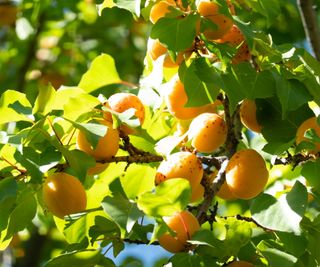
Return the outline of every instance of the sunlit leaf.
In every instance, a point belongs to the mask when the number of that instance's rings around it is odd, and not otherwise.
[[[141,195],[138,199],[138,207],[142,210],[148,215],[157,217],[164,216],[169,216],[178,211],[182,211],[186,206],[190,200],[191,192],[190,183],[185,179],[179,178],[174,179],[170,179],[161,183],[156,187],[155,192],[147,192]]]
[[[82,77],[78,86],[87,92],[91,92],[102,87],[112,84],[122,82],[118,75],[113,58],[109,55],[103,54],[93,60],[89,69]]]

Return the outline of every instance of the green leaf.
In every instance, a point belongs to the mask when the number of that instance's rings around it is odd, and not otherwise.
[[[13,210],[10,216],[9,221],[6,237],[2,240],[5,240],[9,238],[14,234],[26,228],[26,227],[32,220],[36,214],[37,208],[37,202],[32,192],[27,188],[19,197],[17,200],[17,205]]]
[[[300,257],[306,250],[308,245],[308,241],[306,237],[304,236],[299,236],[292,233],[282,232],[277,232],[277,235],[280,239],[283,244],[286,251],[291,254],[297,256],[295,257]]]
[[[99,250],[85,250],[81,251],[77,251],[69,253],[66,253],[59,256],[50,260],[50,261],[45,264],[45,267],[52,267],[73,266],[90,267],[95,266],[114,267],[116,266],[112,261],[101,254]]]
[[[13,199],[15,199],[17,194],[17,190],[18,188],[17,183],[14,178],[9,177],[9,178],[2,179],[0,182],[0,205],[1,205],[7,201]]]
[[[73,221],[71,221],[71,223],[67,225],[66,226],[63,232],[66,240],[69,244],[78,243],[79,243],[83,242],[86,237],[88,230],[89,216],[93,216],[89,213]]]
[[[135,223],[143,214],[137,207],[136,203],[133,202],[126,198],[120,193],[114,193],[114,196],[108,196],[103,200],[102,205],[103,209],[122,230],[126,230],[127,232],[131,231]]]
[[[0,232],[7,228],[10,214],[14,206],[18,191],[18,186],[14,178],[6,178],[0,181]]]
[[[126,171],[124,176],[121,177],[120,180],[123,188],[128,198],[134,200],[135,198],[148,191],[151,191],[154,187],[154,180],[156,172],[156,169],[151,167],[152,166],[145,165],[131,164]]]
[[[218,239],[214,236],[213,232],[207,229],[200,229],[200,230],[194,233],[191,240],[187,241],[190,243],[198,246],[197,251],[200,255],[209,255],[213,257],[215,257],[221,260],[222,261],[226,261],[230,256],[228,248],[223,241],[222,241]]]
[[[140,16],[140,8],[141,0],[133,0],[135,1],[129,0],[114,0],[115,3],[117,7],[128,10],[129,11],[134,14],[138,17]]]
[[[96,216],[95,218],[94,225],[90,227],[89,234],[91,238],[91,243],[95,242],[99,237],[104,236],[106,240],[109,238],[111,243],[112,238],[120,238],[120,230],[116,223],[104,217],[100,216]]]
[[[7,122],[26,121],[33,121],[32,108],[32,107],[25,94],[12,90],[7,90],[1,95],[0,102],[0,114],[5,114],[0,117],[0,124],[9,123]]]
[[[282,119],[285,119],[286,115],[288,111],[292,111],[297,109],[307,102],[312,100],[312,97],[303,83],[295,79],[285,79],[283,75],[279,75],[275,75],[276,85],[276,89],[282,108]]]
[[[184,252],[186,253],[179,253],[174,255],[170,260],[171,264],[173,264],[169,266],[175,266],[192,267],[199,267],[203,266],[201,263],[201,259],[198,255],[194,254],[194,255]]]
[[[188,180],[180,178],[176,178],[167,180],[161,183],[156,187],[155,192],[147,192],[141,195],[138,199],[138,207],[143,210],[145,214],[156,217],[165,216],[169,216],[173,214],[178,211],[181,211],[185,209],[190,200],[191,192],[190,184]]]
[[[39,113],[45,115],[51,112],[53,105],[55,102],[56,91],[53,86],[49,85],[47,86],[40,86],[39,89],[39,93],[35,102],[33,109],[33,113]]]
[[[289,112],[284,120],[282,118],[282,109],[278,99],[274,97],[275,98],[261,99],[256,99],[257,109],[257,119],[260,125],[262,125],[262,131],[263,137],[267,140],[268,144],[264,147],[264,151],[265,151],[271,154],[280,154],[289,148],[294,142],[297,130],[301,123],[312,116],[313,116],[313,113],[306,103],[295,111]]]
[[[159,39],[160,42],[166,45],[168,49],[174,52],[177,52],[185,50],[191,47],[193,43],[196,33],[196,24],[199,18],[198,15],[191,14],[182,18],[176,19],[178,18],[169,18],[165,17],[156,22],[156,24],[152,27],[150,35],[151,39]]]
[[[270,266],[292,267],[293,267],[296,262],[297,262],[297,258],[294,256],[278,249],[271,246],[268,242],[262,241],[258,246],[259,251],[261,252],[264,257],[266,257]]]
[[[287,194],[282,194],[278,200],[272,196],[267,194],[263,194],[254,199],[250,208],[253,219],[263,226],[267,228],[279,231],[288,232],[294,233],[298,235],[301,233],[300,223],[304,215],[307,205],[307,191],[305,187],[300,182],[296,182],[294,186],[291,191]]]
[[[225,246],[229,252],[230,255],[237,255],[241,247],[247,244],[250,240],[252,234],[252,230],[250,224],[242,221],[240,221],[235,218],[228,218],[225,223],[226,232],[226,236],[224,240]]]
[[[243,63],[239,64],[236,64],[230,68],[228,73],[222,75],[222,79],[225,85],[224,89],[228,95],[231,105],[231,110],[234,110],[235,106],[243,99],[249,98],[247,99],[265,98],[273,96],[275,92],[275,82],[273,77],[270,71],[264,71],[258,72],[248,63]]]
[[[223,83],[220,77],[220,75],[215,68],[213,68],[207,60],[203,58],[199,58],[194,60],[193,60],[190,66],[182,65],[183,67],[179,68],[179,77],[183,84],[188,97],[188,101],[185,106],[188,107],[196,106],[200,106],[214,102],[218,93],[220,88],[223,87]]]
[[[310,185],[311,186],[315,188],[316,190],[320,191],[320,182],[319,178],[320,172],[320,159],[315,160],[317,161],[309,161],[304,164],[303,165],[301,172],[301,175],[305,177]]]
[[[73,150],[63,149],[62,152],[63,155],[66,159],[69,164],[70,167],[69,172],[75,176],[81,181],[83,182],[86,176],[86,175],[88,168],[95,166],[95,161],[91,156],[84,152],[76,149]]]
[[[121,81],[117,72],[114,60],[111,56],[106,54],[102,54],[94,59],[89,69],[82,77],[78,86],[87,92],[91,92],[96,90],[100,88],[111,84],[120,83]]]

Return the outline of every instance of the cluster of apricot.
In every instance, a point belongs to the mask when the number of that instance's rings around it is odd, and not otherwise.
[[[205,190],[201,183],[204,171],[203,166],[196,153],[211,153],[216,151],[226,142],[228,130],[223,113],[219,112],[217,108],[222,103],[218,100],[211,104],[195,107],[184,107],[188,100],[183,84],[177,74],[168,82],[165,96],[165,100],[169,113],[178,120],[188,126],[185,130],[188,141],[186,145],[190,144],[194,152],[186,151],[182,151],[174,153],[168,156],[167,159],[161,162],[157,170],[155,180],[156,186],[167,179],[183,178],[189,181],[191,188],[191,202],[195,202],[201,200]],[[245,149],[237,152],[231,157],[226,169],[226,180],[218,192],[217,196],[227,200],[234,199],[250,199],[256,196],[262,192],[267,182],[269,174],[264,159],[259,153],[252,149]],[[184,231],[184,236],[191,237],[189,229],[199,229],[198,223],[195,217],[190,213],[186,216],[182,216],[180,212],[173,216],[164,220],[168,225],[170,229],[178,234],[174,237],[167,233],[159,239],[162,246],[166,249],[172,252],[180,251],[186,248],[187,244],[186,239],[180,238],[182,232]],[[250,105],[254,105],[254,101],[245,100],[242,104],[241,113],[242,120],[251,126],[258,123]],[[208,187],[212,183],[218,172],[214,172],[209,176]],[[185,210],[181,213],[185,214]],[[183,239],[183,246],[181,243]]]
[[[88,169],[88,174],[93,175],[101,172],[107,168],[108,163],[100,163],[115,156],[119,149],[120,136],[119,132],[120,130],[127,134],[132,133],[134,130],[123,124],[117,129],[113,128],[112,116],[110,112],[121,113],[131,108],[135,109],[135,115],[142,125],[144,118],[144,107],[141,101],[136,95],[129,93],[116,93],[110,97],[105,105],[109,108],[109,111],[104,111],[104,116],[95,120],[98,124],[106,125],[107,129],[105,135],[99,139],[97,145],[93,148],[84,131],[78,130],[76,138],[76,144],[78,149],[86,153],[94,158],[96,162],[95,166]],[[85,190],[79,179],[74,176],[64,172],[56,172],[46,178],[43,187],[43,196],[44,202],[49,211],[54,215],[61,218],[67,215],[85,210],[87,200]]]
[[[230,0],[225,0],[230,12],[226,14],[222,13],[220,5],[209,0],[200,0],[196,2],[196,8],[195,12],[199,14],[201,18],[196,25],[196,35],[199,36],[203,35],[207,40],[220,44],[226,44],[238,50],[232,59],[232,63],[235,64],[246,61],[249,61],[251,56],[244,36],[241,31],[233,22],[232,15],[235,15],[235,10]],[[160,56],[164,56],[163,66],[166,68],[173,68],[177,67],[185,60],[191,57],[192,53],[196,50],[195,45],[196,42],[189,48],[178,53],[174,60],[170,55],[166,46],[157,39],[149,39],[148,47],[148,51],[147,53],[153,61],[157,60]],[[190,6],[186,7],[183,6],[182,1],[168,0],[162,0],[153,5],[151,9],[149,18],[152,23],[156,23],[160,19],[166,16],[168,16],[173,9],[178,9],[183,13],[188,13],[192,12],[192,8]],[[202,54],[203,49],[200,49]]]

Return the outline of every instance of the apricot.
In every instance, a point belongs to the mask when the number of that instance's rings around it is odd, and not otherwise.
[[[15,24],[17,17],[18,10],[16,6],[8,4],[0,4],[0,26],[9,25],[7,26],[13,25]]]
[[[226,267],[253,267],[255,266],[251,263],[244,261],[233,261],[233,262],[227,265]]]
[[[93,175],[98,174],[104,171],[109,165],[108,163],[102,163],[96,162],[96,165],[95,166],[88,169],[87,174],[89,175]]]
[[[202,113],[193,119],[189,127],[188,138],[191,142],[192,145],[197,151],[207,153],[215,151],[218,148],[225,143],[227,136],[227,127],[225,122],[222,117],[215,113]]]
[[[212,113],[218,111],[216,110],[217,102],[201,106],[195,107],[185,107],[188,101],[188,97],[185,91],[183,83],[179,79],[178,75],[175,75],[169,82],[167,85],[167,91],[165,95],[165,101],[168,109],[170,113],[176,118],[182,120],[187,120],[192,119],[198,115],[202,113],[207,112]]]
[[[244,99],[240,106],[240,119],[242,123],[244,126],[252,131],[259,133],[261,133],[261,129],[262,129],[261,125],[258,123],[256,115],[256,105],[254,100]]]
[[[224,182],[217,193],[216,192],[216,196],[217,196],[225,200],[233,200],[237,198],[232,194],[232,193],[229,188],[226,182]],[[208,184],[211,185],[211,184],[214,180],[216,177],[218,172],[216,171],[215,171],[210,175],[208,177]]]
[[[217,40],[215,40],[215,42],[220,43],[224,43],[228,44],[233,47],[238,47],[237,53],[235,55],[232,60],[232,63],[237,64],[245,61],[249,61],[251,57],[250,51],[248,46],[245,40],[245,38],[240,29],[235,25],[234,24],[231,28],[224,36]]]
[[[226,171],[226,182],[229,188],[232,193],[236,197],[240,199],[250,199],[256,196],[262,192],[268,180],[269,174],[265,162],[263,158],[259,153],[252,149],[246,149],[237,152],[232,156],[227,166]]]
[[[145,109],[143,104],[139,98],[135,95],[131,93],[116,93],[111,96],[108,100],[108,102],[104,104],[107,107],[116,112],[121,113],[131,108],[135,108],[135,116],[139,119],[140,125],[142,125],[144,121],[145,117]],[[120,126],[120,128],[125,135],[127,135],[135,133],[135,130],[127,125],[124,124]],[[105,111],[104,116],[104,117],[107,121],[111,121],[112,123],[112,117],[110,113]]]
[[[200,0],[197,5],[197,10],[199,14],[207,19],[211,20],[216,26],[216,29],[212,28],[206,28],[203,33],[206,37],[207,39],[212,40],[220,38],[224,35],[229,31],[233,24],[233,23],[232,19],[227,16],[223,14],[219,13],[219,7],[218,3],[210,2],[210,0]]]
[[[163,217],[163,219],[167,225],[176,235],[172,236],[169,232],[164,234],[159,238],[159,242],[161,246],[165,249],[170,252],[175,253],[185,250],[186,245],[188,240],[190,240],[193,234],[201,228],[198,221],[194,215],[188,211],[183,211],[175,213],[171,216]]]
[[[172,7],[176,6],[176,4],[174,0],[162,0],[157,3],[151,8],[149,17],[150,21],[154,24],[161,18],[165,16],[166,14],[170,12],[170,7]]]
[[[167,53],[167,48],[157,39],[149,39],[148,48],[148,53],[152,59],[153,60],[155,61],[156,60],[161,56]]]
[[[43,191],[43,199],[45,204],[50,212],[57,217],[62,218],[65,216],[85,210],[87,201],[86,193],[84,188],[79,180],[75,177],[69,174],[62,172],[57,172],[47,177],[44,183],[42,193]]]
[[[313,129],[319,137],[320,135],[320,126],[317,122],[317,118],[315,117],[311,117],[303,122],[298,128],[296,135],[296,143],[298,144],[302,142],[303,141],[307,141],[309,140],[305,137],[304,136],[305,132],[309,129]],[[316,142],[315,141],[315,145],[316,147],[314,152],[319,152],[320,150],[320,143]]]
[[[112,127],[112,123],[108,121],[104,120],[98,120],[98,122],[108,127],[106,134],[104,136],[100,138],[95,148],[93,148],[82,131],[78,131],[76,142],[78,149],[79,149],[85,152],[93,157],[97,160],[102,160],[110,158],[116,155],[117,152],[119,148],[119,133],[117,129],[113,129]]]
[[[196,202],[202,199],[204,195],[205,190],[203,186],[200,184],[199,183],[198,187],[195,188],[193,192],[193,194],[190,201],[192,202]]]
[[[166,180],[174,178],[183,178],[187,179],[190,183],[192,192],[191,201],[196,201],[196,189],[200,184],[203,174],[203,169],[201,161],[197,157],[196,155],[190,152],[186,151],[182,151],[170,155],[166,160],[161,162],[157,170],[155,180],[155,184],[157,185]]]
[[[141,125],[143,124],[145,116],[145,109],[143,104],[139,98],[135,95],[131,93],[117,93],[112,95],[111,95],[108,100],[108,104],[112,110],[116,112],[121,113],[131,108],[135,108],[135,115],[139,120]]]

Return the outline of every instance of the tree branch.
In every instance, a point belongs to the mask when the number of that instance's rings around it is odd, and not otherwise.
[[[26,80],[26,74],[32,63],[35,56],[37,45],[38,38],[43,29],[44,25],[45,17],[45,12],[42,12],[39,17],[38,23],[35,34],[34,35],[30,41],[26,52],[26,56],[24,61],[20,68],[19,73],[19,75],[17,79],[17,90],[23,93]]]
[[[306,36],[308,41],[309,41],[315,55],[316,59],[320,61],[320,33],[319,26],[317,20],[317,16],[315,11],[314,6],[313,0],[297,0],[297,4],[299,8],[300,15],[302,20]]]

